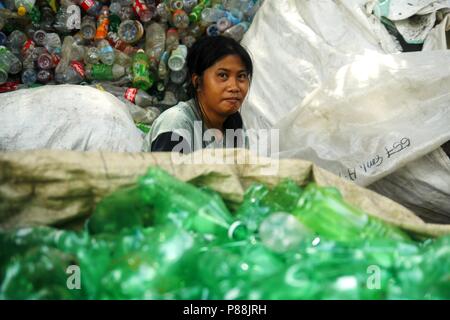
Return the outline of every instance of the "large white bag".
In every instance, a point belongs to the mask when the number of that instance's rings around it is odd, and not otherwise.
[[[21,90],[0,95],[0,150],[55,149],[60,149],[84,151],[93,150],[136,152],[142,151],[143,135],[136,127],[127,108],[122,102],[112,95],[87,86],[67,85],[54,86],[50,85],[37,88]]]
[[[303,158],[309,160],[335,173],[365,186],[382,178],[390,173],[436,149],[450,139],[450,67],[450,51],[436,51],[399,53],[397,44],[377,18],[370,14],[365,5],[372,1],[356,0],[317,0],[313,1],[297,0],[264,1],[242,43],[251,51],[255,64],[254,77],[248,98],[242,109],[244,120],[249,129],[278,128],[280,137],[279,153],[272,144],[272,156]]]

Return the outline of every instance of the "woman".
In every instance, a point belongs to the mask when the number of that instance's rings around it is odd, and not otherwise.
[[[188,54],[187,58],[188,78],[189,82],[188,91],[191,100],[180,103],[162,113],[154,123],[151,130],[146,139],[151,151],[172,151],[186,153],[205,148],[232,147],[248,147],[242,119],[239,110],[248,91],[253,70],[251,58],[245,49],[233,39],[221,36],[201,38],[193,45]]]

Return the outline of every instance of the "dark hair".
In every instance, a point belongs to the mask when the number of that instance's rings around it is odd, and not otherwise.
[[[189,50],[187,57],[188,79],[188,85],[187,92],[190,98],[195,98],[196,92],[196,84],[192,84],[192,75],[196,74],[200,77],[203,75],[204,71],[213,65],[219,60],[228,55],[238,55],[242,61],[245,67],[250,80],[253,73],[253,66],[251,58],[249,54],[243,46],[238,42],[231,38],[223,36],[204,36],[196,41]]]

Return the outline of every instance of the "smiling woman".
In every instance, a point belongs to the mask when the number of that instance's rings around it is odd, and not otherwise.
[[[189,101],[183,102],[163,112],[155,122],[146,138],[147,145],[145,150],[158,151],[171,151],[187,153],[204,148],[244,147],[248,149],[248,143],[242,119],[239,111],[249,89],[253,68],[251,59],[247,51],[237,42],[233,39],[221,36],[200,38],[190,50],[187,57]]]

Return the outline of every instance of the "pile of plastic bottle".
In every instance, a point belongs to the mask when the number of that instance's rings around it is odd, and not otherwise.
[[[158,168],[150,168],[147,174],[139,179],[136,185],[119,190],[104,198],[98,205],[82,231],[75,232],[47,227],[26,228],[0,232],[0,298],[5,299],[450,299],[450,236],[419,241],[398,228],[383,222],[346,203],[337,189],[309,184],[304,189],[288,179],[271,189],[261,184],[253,184],[246,192],[242,203],[225,202],[216,192],[180,181]]]
[[[65,0],[1,0],[0,5],[0,93],[37,85],[54,84],[99,84],[98,87],[142,107],[155,106],[169,107],[186,98],[185,84],[187,72],[185,65],[187,51],[200,36],[223,34],[240,42],[263,0]]]

